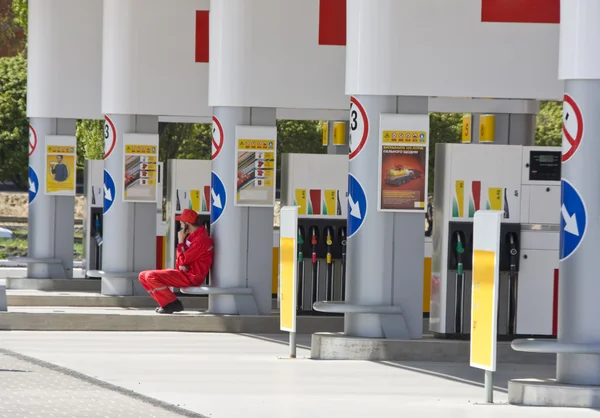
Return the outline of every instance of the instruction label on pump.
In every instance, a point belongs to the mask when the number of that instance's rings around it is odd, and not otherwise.
[[[306,215],[307,213],[307,207],[306,190],[304,189],[296,189],[295,192],[295,198],[294,205],[299,207],[298,208],[298,214],[301,215]]]

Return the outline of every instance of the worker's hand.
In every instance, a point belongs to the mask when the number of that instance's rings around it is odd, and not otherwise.
[[[178,241],[181,245],[182,244],[184,243],[186,238],[186,234],[183,228],[178,231]]]
[[[183,272],[187,272],[188,270],[187,266],[183,265],[184,266],[180,266],[179,269],[179,270]]]

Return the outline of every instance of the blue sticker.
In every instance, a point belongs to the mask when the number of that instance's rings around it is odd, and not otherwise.
[[[367,198],[364,189],[358,180],[351,174],[349,174],[348,193],[348,238],[352,237],[361,227],[367,215]]]
[[[211,225],[216,223],[222,215],[225,209],[227,201],[226,191],[223,183],[217,174],[213,171],[211,174],[211,208],[210,212],[211,216]]]
[[[29,201],[29,205],[33,202],[37,195],[39,190],[39,183],[37,175],[33,168],[30,165],[28,169]]]
[[[562,179],[562,185],[561,198],[562,202],[561,209],[560,249],[560,261],[564,261],[568,258],[577,250],[584,238],[587,226],[587,215],[585,205],[579,193],[569,181]]]
[[[115,185],[114,181],[112,177],[107,170],[104,170],[104,209],[103,213],[105,214],[109,211],[113,204],[114,200],[116,197]]]

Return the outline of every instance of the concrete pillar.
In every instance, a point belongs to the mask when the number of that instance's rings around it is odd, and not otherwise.
[[[379,131],[380,113],[428,114],[428,98],[397,98],[393,96],[354,96],[363,108],[368,119],[368,136],[362,150],[349,161],[349,173],[361,184],[366,196],[367,209],[359,215],[363,218],[363,223],[356,233],[349,237],[347,244],[347,272],[346,301],[353,304],[368,305],[393,305],[402,306],[410,333],[404,337],[420,337],[422,332],[422,288],[424,245],[424,213],[386,213],[377,211],[378,192],[381,176],[377,169],[379,157]],[[380,314],[346,314],[345,331],[347,335],[363,337],[384,337]],[[356,145],[360,140],[361,131],[352,129],[353,124],[351,116],[351,142]],[[352,210],[349,206],[349,223]],[[349,188],[349,196],[354,193]]]
[[[237,125],[249,125],[276,126],[276,110],[272,108],[214,107],[214,117],[222,128],[223,140],[222,148],[212,162],[212,170],[223,183],[226,194],[224,209],[219,219],[214,219],[214,210],[211,219],[211,233],[215,246],[215,256],[211,273],[212,284],[221,287],[252,287],[260,314],[271,314],[271,272],[273,221],[273,208],[257,208],[239,207],[234,205],[235,187],[237,182],[236,171],[235,138]],[[237,314],[232,295],[210,295],[209,300],[209,312],[221,314]]]
[[[600,3],[593,0],[570,0],[561,2],[560,62],[559,77],[565,81],[562,175],[563,181],[562,216],[560,239],[560,247],[558,342],[597,347],[600,333],[600,305],[598,301],[600,286],[597,275],[600,265],[598,250],[600,246],[600,223],[596,222],[600,215],[600,192],[597,184],[600,179],[600,166],[597,161],[600,151],[600,142],[596,139],[600,132],[600,122],[597,117],[600,112],[600,61],[597,56],[596,43],[600,36]],[[585,385],[600,385],[600,354],[557,354],[557,381],[562,384]]]
[[[494,144],[515,145],[533,146],[535,144],[536,118],[536,114],[520,114],[494,113],[495,119],[495,139]],[[475,112],[472,116],[472,143],[479,143],[479,138],[480,118],[482,114]]]
[[[50,196],[44,194],[46,167],[45,136],[50,135],[63,135],[74,136],[76,129],[75,120],[71,119],[41,118],[30,118],[29,194],[30,198],[28,218],[28,256],[35,258],[56,258],[61,259],[67,278],[73,278],[74,221],[74,196]],[[52,268],[48,265],[28,265],[27,278],[51,278]]]
[[[123,154],[124,134],[133,133],[158,134],[158,116],[107,115],[105,121],[105,191],[103,225],[103,240],[102,265],[104,271],[113,273],[124,272],[136,272],[155,268],[156,229],[156,203],[123,203],[124,154]],[[102,294],[123,296],[148,294],[136,280],[110,279],[103,278]],[[114,183],[114,189],[107,195]]]

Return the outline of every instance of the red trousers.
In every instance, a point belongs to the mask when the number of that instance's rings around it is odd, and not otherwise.
[[[170,303],[174,302],[177,298],[175,294],[170,289],[170,287],[181,288],[193,286],[199,286],[205,281],[192,280],[181,271],[172,269],[167,269],[163,270],[154,270],[144,271],[139,274],[139,280],[142,285],[148,292],[150,296],[156,300],[160,307],[164,307]]]

